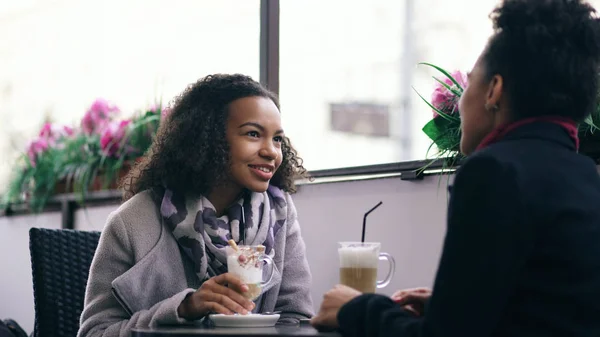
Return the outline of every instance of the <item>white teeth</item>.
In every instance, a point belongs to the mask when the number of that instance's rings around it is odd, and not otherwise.
[[[271,171],[269,168],[263,167],[259,167],[255,166],[254,168],[255,168],[261,171],[268,173],[272,172]]]

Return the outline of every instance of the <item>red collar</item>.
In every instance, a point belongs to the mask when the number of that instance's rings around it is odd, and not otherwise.
[[[579,141],[577,124],[572,120],[563,117],[555,116],[544,116],[540,117],[534,117],[520,120],[516,122],[507,124],[504,125],[495,129],[491,132],[481,141],[476,150],[479,150],[488,146],[491,144],[496,142],[503,138],[511,131],[524,125],[539,122],[554,123],[564,128],[575,143],[576,149],[579,149]]]

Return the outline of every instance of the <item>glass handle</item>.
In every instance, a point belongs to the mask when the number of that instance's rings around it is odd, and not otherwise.
[[[272,281],[274,272],[274,263],[273,259],[269,256],[267,255],[262,255],[261,260],[265,262],[269,269],[268,277],[266,281],[261,282],[262,288],[265,288],[269,286]]]
[[[377,288],[383,288],[389,285],[390,282],[395,272],[395,261],[393,257],[390,254],[386,253],[380,253],[379,256],[379,260],[381,261],[385,260],[388,261],[389,267],[389,271],[386,277],[381,281],[377,281]]]

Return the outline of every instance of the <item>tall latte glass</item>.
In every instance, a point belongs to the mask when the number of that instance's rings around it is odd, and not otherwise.
[[[338,249],[340,264],[340,283],[365,293],[374,293],[376,289],[386,287],[390,282],[395,271],[395,262],[392,256],[386,253],[380,253],[381,243],[339,242]],[[377,280],[378,265],[380,260],[384,260],[388,262],[389,266],[389,271],[384,280]]]

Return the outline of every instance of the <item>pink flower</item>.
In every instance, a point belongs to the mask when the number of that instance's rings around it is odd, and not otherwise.
[[[81,122],[81,126],[85,134],[101,134],[108,125],[120,111],[118,107],[103,99],[97,99],[85,114]]]
[[[49,145],[47,139],[43,138],[39,138],[30,142],[27,147],[27,155],[33,168],[34,166],[35,168],[36,164],[37,157],[49,148]]]
[[[436,86],[432,94],[431,103],[434,107],[440,110],[449,114],[453,114],[458,112],[458,96],[438,82],[436,80]],[[459,71],[456,71],[450,74],[460,85],[464,89],[467,84],[467,78],[465,74]],[[442,81],[454,89],[459,89],[449,78],[446,78]],[[434,118],[438,116],[438,113],[434,110],[433,112]]]
[[[32,141],[27,145],[27,149],[26,151],[32,166],[35,167],[36,163],[38,157],[47,150],[52,147],[58,147],[62,146],[61,140],[62,140],[66,137],[73,135],[73,129],[67,126],[49,123],[45,123],[39,133],[38,138]]]
[[[151,105],[150,106],[147,111],[156,113],[157,112],[161,110],[161,104],[159,103],[155,103]]]
[[[169,107],[163,107],[161,111],[161,120],[165,118],[169,113],[170,115],[171,109],[170,107]]]
[[[74,134],[74,130],[70,127],[65,125],[61,125],[49,123],[45,123],[42,128],[39,134],[39,137],[47,140],[50,146],[56,145],[57,141],[65,137],[70,136]]]
[[[100,143],[102,152],[107,156],[117,156],[121,148],[122,148],[124,139],[127,133],[128,126],[132,122],[129,120],[125,120],[121,121],[116,121],[110,122],[103,132],[101,138]]]

